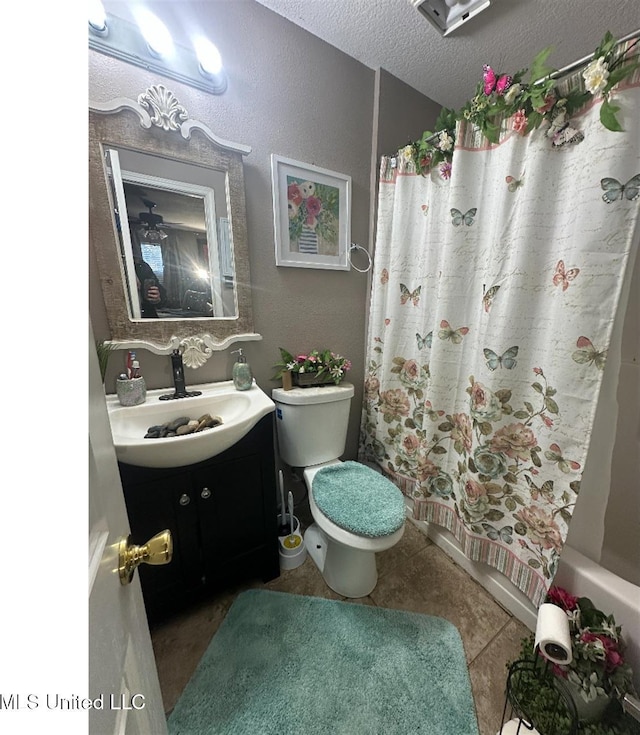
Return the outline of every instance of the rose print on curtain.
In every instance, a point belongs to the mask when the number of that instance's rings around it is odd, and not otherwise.
[[[579,493],[613,323],[638,226],[640,196],[634,198],[640,170],[640,84],[637,73],[616,96],[625,112],[622,134],[602,127],[597,102],[572,115],[571,125],[583,136],[572,145],[551,146],[544,126],[524,137],[513,130],[514,119],[504,121],[499,144],[489,144],[470,124],[459,123],[449,179],[436,170],[426,176],[417,175],[409,156],[381,160],[376,256],[371,303],[360,459],[376,463],[412,501],[414,518],[442,525],[454,534],[467,557],[499,569],[537,605],[550,587]]]

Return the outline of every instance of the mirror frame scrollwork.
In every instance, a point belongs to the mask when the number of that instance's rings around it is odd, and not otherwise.
[[[111,336],[110,343],[121,349],[145,348],[157,354],[169,354],[177,348],[182,352],[185,365],[199,368],[215,351],[225,349],[233,342],[262,339],[253,327],[243,168],[243,157],[251,152],[251,147],[218,138],[205,123],[191,118],[172,92],[162,85],[154,85],[139,95],[137,101],[123,97],[104,103],[89,102],[89,193],[90,239],[95,253]],[[235,283],[238,312],[235,318],[165,320],[161,319],[133,320],[129,314],[124,267],[117,235],[115,216],[104,163],[104,147],[109,145],[138,151],[151,155],[226,172],[226,195],[235,270]]]

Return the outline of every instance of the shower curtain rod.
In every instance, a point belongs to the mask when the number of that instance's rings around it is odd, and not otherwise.
[[[594,57],[594,53],[592,53],[572,63],[553,72],[546,77],[537,80],[534,84],[538,84],[548,79],[552,79],[558,77],[563,76],[584,65],[591,61]],[[628,41],[634,38],[640,38],[640,29],[639,29],[619,39],[616,45],[619,45]]]
[[[553,72],[547,76],[535,81],[534,84],[539,84],[548,79],[552,79],[563,76],[591,61],[594,56],[594,52],[581,59]],[[640,38],[640,29],[639,29],[619,39],[617,45],[624,43],[634,38]],[[443,131],[442,130],[436,132],[425,141],[425,142],[429,143],[438,138]]]

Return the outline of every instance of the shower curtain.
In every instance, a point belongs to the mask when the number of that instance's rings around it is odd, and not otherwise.
[[[512,120],[504,120],[499,144],[489,144],[471,124],[458,123],[450,180],[436,171],[422,177],[403,153],[381,161],[376,251],[368,331],[360,460],[377,464],[412,501],[414,518],[438,524],[451,531],[468,557],[502,571],[537,607],[551,584],[578,496],[613,324],[625,273],[637,235],[640,186],[640,80],[637,74],[611,98],[620,106],[624,132],[611,132],[600,124],[598,100],[573,115],[570,134],[560,142],[541,127],[524,137],[513,130]]]

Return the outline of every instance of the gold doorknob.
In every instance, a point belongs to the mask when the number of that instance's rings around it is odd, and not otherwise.
[[[145,545],[134,545],[130,543],[130,536],[121,540],[119,544],[119,561],[118,570],[121,584],[125,585],[131,582],[135,569],[142,563],[153,565],[166,565],[172,560],[173,544],[171,533],[168,529],[153,536]]]

